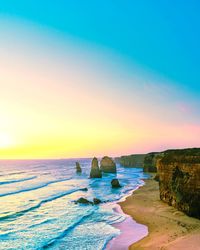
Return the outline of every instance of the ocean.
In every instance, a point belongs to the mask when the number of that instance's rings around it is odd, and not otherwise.
[[[91,166],[91,159],[63,159],[61,160],[20,160],[0,161],[0,249],[11,250],[15,249],[22,250],[51,249],[84,250],[105,249],[109,241],[120,234],[120,230],[114,227],[113,224],[124,221],[126,217],[124,214],[116,212],[113,208],[115,203],[124,197],[131,190],[136,189],[143,184],[143,179],[149,177],[139,168],[125,168],[117,164],[117,174],[103,174],[102,179],[89,179],[89,174]],[[95,197],[104,202],[99,205],[90,205],[76,204],[75,202],[80,196],[92,201]],[[118,189],[112,189],[110,183],[113,178],[118,178],[122,187]],[[82,174],[76,174],[75,164],[76,160],[80,162],[82,169]]]

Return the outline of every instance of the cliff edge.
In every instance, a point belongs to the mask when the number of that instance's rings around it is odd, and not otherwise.
[[[157,166],[159,178],[160,199],[165,202],[181,211],[185,212],[187,215],[195,217],[200,219],[200,148],[192,148],[194,149],[171,150],[165,151],[164,155],[161,159],[157,161]]]

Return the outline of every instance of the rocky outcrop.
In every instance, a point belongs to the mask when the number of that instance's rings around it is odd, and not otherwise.
[[[175,150],[171,150],[165,151],[163,158],[158,160],[157,165],[159,177],[160,199],[170,205],[175,207],[180,210],[186,213],[187,215],[195,217],[200,218],[200,148],[195,148],[193,149]]]
[[[121,186],[118,179],[113,179],[111,182],[112,188],[120,188]]]
[[[125,167],[132,167],[141,168],[143,167],[144,159],[146,155],[144,154],[132,154],[134,155],[122,156],[121,156],[118,160],[120,164],[121,165]]]
[[[76,162],[76,171],[77,173],[81,173],[82,171],[81,167],[79,162]]]
[[[159,182],[159,176],[158,172],[157,172],[154,178],[155,181]]]
[[[93,202],[88,200],[89,199],[83,198],[85,197],[81,197],[76,201],[75,202],[76,204],[80,203],[78,204],[91,205],[97,205],[101,203],[102,201],[101,200],[97,198],[93,198]]]
[[[111,158],[107,156],[106,156],[104,157],[103,157],[100,163],[100,169],[102,172],[109,173],[116,173],[116,165],[112,158]]]
[[[96,205],[100,204],[102,201],[101,200],[97,198],[93,198],[93,204]]]
[[[90,174],[90,178],[102,178],[102,173],[99,168],[98,161],[98,160],[95,156],[92,161],[91,169]]]
[[[92,204],[94,203],[90,201],[85,198],[82,197],[78,199],[75,203],[86,204],[84,205]]]
[[[164,154],[163,152],[159,153],[155,152],[151,152],[153,153],[149,153],[145,156],[144,160],[143,171],[146,172],[154,173],[157,172],[157,161],[162,158]]]

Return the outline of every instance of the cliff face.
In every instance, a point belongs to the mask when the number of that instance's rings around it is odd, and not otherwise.
[[[122,156],[119,158],[119,162],[122,166],[127,167],[143,167],[143,165],[144,159],[146,155],[144,154],[132,154],[134,155]]]
[[[177,209],[182,211],[186,213],[187,215],[195,217],[200,218],[200,149],[194,149],[174,150],[170,150],[166,151],[162,159],[158,160],[157,165],[159,177],[160,199],[172,206],[176,207]]]
[[[145,172],[153,172],[151,173],[157,172],[157,162],[163,155],[163,153],[151,152],[153,153],[148,153],[144,159],[143,170]]]

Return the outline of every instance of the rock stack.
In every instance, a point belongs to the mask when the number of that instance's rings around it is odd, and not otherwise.
[[[81,173],[82,171],[81,167],[79,162],[76,162],[76,171],[77,173]]]
[[[116,173],[116,165],[112,158],[111,158],[107,156],[106,156],[104,157],[103,157],[100,163],[100,169],[102,172],[109,173]]]
[[[90,174],[90,178],[102,178],[102,174],[99,168],[98,161],[98,160],[95,156],[92,161],[92,164]]]

